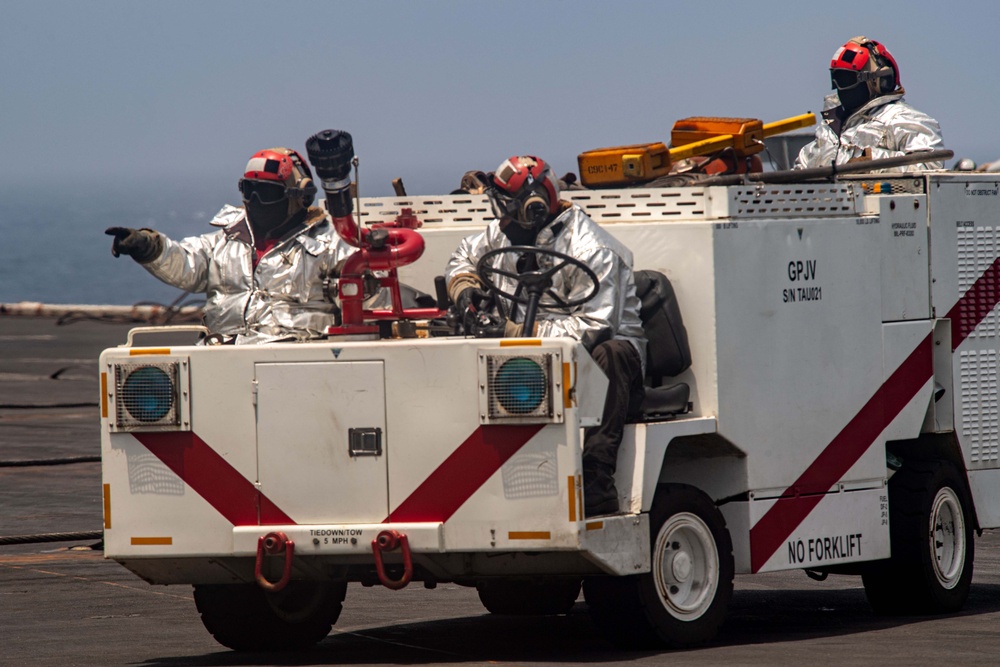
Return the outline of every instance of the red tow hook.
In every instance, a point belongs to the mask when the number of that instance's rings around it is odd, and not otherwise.
[[[256,557],[255,572],[256,581],[265,591],[274,592],[282,590],[289,583],[294,552],[294,541],[290,540],[283,532],[272,532],[259,538]],[[285,553],[283,573],[279,581],[272,583],[262,574],[262,568],[265,552],[269,555],[275,555]]]
[[[398,590],[403,588],[410,582],[413,572],[412,560],[407,536],[395,530],[384,530],[371,542],[375,560],[377,572],[380,582],[386,587],[393,590]],[[382,552],[394,551],[397,547],[401,548],[403,559],[404,571],[402,576],[397,580],[390,579],[386,574],[382,558]]]

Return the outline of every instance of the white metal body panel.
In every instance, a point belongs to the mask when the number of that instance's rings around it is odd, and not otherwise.
[[[687,383],[690,387],[694,416],[712,416],[718,413],[717,323],[715,258],[713,251],[713,223],[709,221],[700,222],[678,221],[670,223],[669,233],[664,233],[663,223],[644,222],[610,224],[605,227],[633,251],[635,268],[660,271],[669,279],[677,297],[685,326],[688,332],[693,365],[672,381]]]
[[[932,361],[933,365],[933,390],[936,397],[929,406],[922,431],[929,433],[954,433],[954,419],[955,389],[953,374],[953,362],[951,320],[947,319],[934,320]]]
[[[1000,469],[974,470],[968,471],[971,492],[976,506],[978,520],[981,527],[988,528],[994,528],[1000,526]]]
[[[649,548],[649,514],[639,514],[598,518],[585,522],[582,545],[586,548],[585,558],[599,565],[606,573],[638,574],[650,571],[651,563]]]
[[[388,516],[387,464],[387,446],[390,436],[386,429],[385,386],[382,361],[328,361],[324,362],[256,363],[258,483],[260,490],[299,523],[376,523]],[[381,446],[380,455],[351,455],[348,437],[351,428],[377,429]]]
[[[876,391],[883,381],[879,257],[881,230],[867,218],[839,218],[816,223],[797,221],[760,221],[720,224],[715,232],[719,402],[719,433],[747,453],[748,488],[783,492],[818,456]],[[884,451],[872,446],[852,470],[859,478],[868,479],[884,475]],[[815,488],[808,492],[826,492],[830,488]]]
[[[453,514],[443,527],[444,541],[448,548],[460,551],[501,551],[534,549],[559,550],[580,548],[580,522],[583,518],[582,507],[582,493],[577,493],[580,473],[579,425],[573,420],[561,425],[544,427],[514,454]],[[493,444],[487,443],[488,450],[492,450]]]
[[[716,432],[716,419],[708,417],[694,417],[659,423],[627,425],[619,452],[615,479],[621,507],[635,513],[648,512],[651,506],[667,449],[676,438]],[[745,483],[745,479],[739,479],[735,484]],[[706,488],[700,484],[695,484],[701,488]]]
[[[931,272],[933,279],[931,288],[932,304],[936,317],[945,317],[961,296],[992,263],[996,255],[995,233],[1000,205],[1000,183],[993,174],[969,174],[953,175],[941,174],[931,178],[927,194],[930,219]],[[987,331],[996,326],[997,315],[994,311],[988,318]]]
[[[868,197],[878,203],[880,225],[883,235],[881,253],[881,265],[882,321],[887,322],[924,319],[930,318],[930,281],[928,255],[928,223],[926,195],[899,195],[891,196]]]
[[[228,555],[233,551],[232,525],[202,497],[185,484],[174,472],[130,434],[117,434],[112,437],[102,433],[102,462],[106,501],[105,510],[104,553],[107,558],[145,558],[166,555],[176,557],[183,554]]]
[[[889,534],[888,497],[885,487],[874,488],[827,494],[795,529],[758,572],[799,568],[814,568],[858,561],[886,558],[890,555]],[[749,503],[750,521],[753,525],[775,504],[777,500],[757,500]],[[738,566],[739,571],[750,571]],[[806,502],[805,498],[796,502]]]
[[[883,382],[887,382],[893,373],[932,333],[932,325],[930,321],[923,321],[890,323],[883,325]],[[932,399],[934,378],[930,375],[915,393],[915,395],[887,426],[882,436],[885,441],[914,439],[919,436]]]
[[[1000,325],[1000,316],[995,308],[1000,288],[996,264],[1000,249],[1000,184],[992,174],[960,177],[940,177],[928,191],[931,221],[932,304],[938,318],[952,317],[952,346],[956,348],[952,360],[954,427],[968,470],[986,470],[1000,467]],[[972,487],[976,505],[989,504],[990,497],[981,494],[982,485]]]

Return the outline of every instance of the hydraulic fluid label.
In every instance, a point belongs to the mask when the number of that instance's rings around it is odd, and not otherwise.
[[[916,232],[917,224],[916,222],[894,222],[891,226],[893,234],[893,237],[914,237]]]

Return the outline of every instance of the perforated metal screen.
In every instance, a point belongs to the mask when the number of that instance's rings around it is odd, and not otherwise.
[[[489,419],[500,419],[508,417],[550,417],[552,413],[552,398],[550,388],[551,355],[547,354],[534,355],[504,356],[489,356],[487,360],[489,384]]]
[[[146,428],[160,430],[164,427],[177,427],[180,423],[180,407],[178,399],[179,369],[178,362],[161,363],[123,363],[115,366],[115,414],[118,428],[129,430],[138,430]]]

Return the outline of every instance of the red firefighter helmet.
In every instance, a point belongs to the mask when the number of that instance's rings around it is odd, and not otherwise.
[[[251,157],[239,182],[239,187],[244,199],[248,201],[255,193],[262,203],[272,203],[280,200],[287,196],[301,198],[303,206],[307,207],[312,204],[317,190],[313,183],[311,171],[308,165],[298,152],[291,149],[278,147],[259,151]]]
[[[550,166],[543,160],[534,156],[511,156],[501,164],[488,180],[487,192],[496,217],[511,219],[526,227],[540,226],[553,214],[559,210],[559,191],[558,182]]]
[[[830,67],[833,87],[839,90],[846,90],[865,82],[872,98],[892,92],[900,85],[898,65],[889,51],[880,43],[863,36],[859,36],[851,39],[837,50],[833,56]]]

